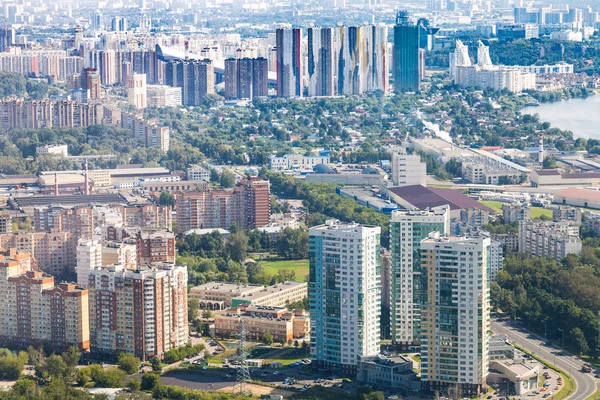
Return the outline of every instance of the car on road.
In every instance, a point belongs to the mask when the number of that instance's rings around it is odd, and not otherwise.
[[[281,373],[279,371],[275,371],[274,370],[273,375],[278,375]]]

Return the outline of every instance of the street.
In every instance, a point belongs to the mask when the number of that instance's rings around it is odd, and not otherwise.
[[[577,385],[576,390],[568,399],[573,400],[585,400],[595,392],[597,388],[596,381],[593,376],[597,372],[587,373],[580,372],[584,362],[578,357],[574,356],[567,352],[544,344],[544,339],[521,326],[514,323],[514,322],[509,325],[508,321],[492,320],[492,331],[496,334],[505,335],[510,342],[520,346],[551,364],[554,364],[574,379]]]

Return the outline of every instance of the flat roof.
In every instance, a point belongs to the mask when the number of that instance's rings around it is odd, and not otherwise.
[[[495,211],[464,194],[452,189],[431,188],[420,185],[412,185],[408,186],[396,187],[389,188],[390,191],[415,207],[421,210],[428,209],[445,205],[449,205],[451,210],[455,210],[475,208],[487,211],[491,213],[495,213]]]
[[[76,205],[94,203],[100,203],[109,204],[114,203],[125,204],[128,202],[119,194],[92,194],[90,195],[74,195],[56,196],[52,195],[44,196],[39,196],[17,197],[13,199],[19,207],[29,207],[53,205]]]
[[[560,191],[554,195],[557,196],[568,197],[582,200],[595,201],[600,201],[600,191],[587,189],[577,188],[571,187],[573,188],[568,188]]]
[[[254,284],[242,284],[219,282],[211,282],[193,287],[190,290],[190,292],[197,291],[207,291],[209,290],[225,292],[239,292],[244,293],[257,291],[262,290],[265,286]]]
[[[267,287],[263,288],[262,290],[237,296],[234,299],[248,301],[253,301],[257,300],[274,293],[280,292],[284,290],[292,289],[301,286],[306,286],[307,288],[307,283],[305,282],[286,281],[286,282],[277,284]]]

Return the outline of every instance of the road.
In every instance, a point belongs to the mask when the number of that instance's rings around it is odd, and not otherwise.
[[[567,399],[572,400],[586,400],[596,391],[597,387],[596,381],[594,377],[595,371],[591,373],[586,373],[580,372],[584,362],[579,358],[561,350],[544,344],[543,338],[514,323],[510,324],[506,321],[492,320],[492,331],[496,334],[505,335],[509,341],[522,347],[549,363],[554,364],[573,378],[577,384],[576,391]]]

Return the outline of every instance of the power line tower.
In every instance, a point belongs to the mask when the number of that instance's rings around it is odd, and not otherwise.
[[[247,384],[250,379],[250,375],[247,363],[246,336],[246,331],[244,321],[240,318],[239,338],[239,342],[237,351],[238,365],[236,376],[236,383],[235,390],[238,394],[243,395],[249,395]]]

